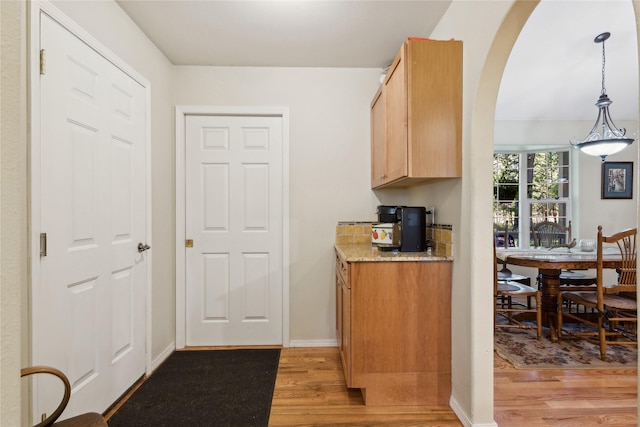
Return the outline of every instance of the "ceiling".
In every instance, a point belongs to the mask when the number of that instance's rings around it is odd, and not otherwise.
[[[116,0],[121,7],[174,65],[231,66],[384,68],[389,65],[402,42],[409,36],[428,37],[450,4],[451,0],[346,0],[231,1],[197,0]],[[496,120],[595,120],[597,110],[594,104],[600,94],[602,45],[592,42],[597,34],[608,31],[612,34],[606,45],[606,89],[613,103],[610,109],[614,120],[638,120],[638,72],[637,39],[631,0],[543,0],[534,11],[514,47],[504,73],[496,111]]]
[[[503,120],[589,120],[595,122],[598,110],[594,105],[600,95],[602,75],[602,44],[593,42],[599,33],[610,32],[612,36],[605,42],[606,62],[606,91],[612,101],[610,112],[614,121],[638,120],[638,59],[637,36],[633,7],[630,0],[589,1],[569,0],[543,0],[533,12],[519,36],[506,65],[497,102],[496,119]]]
[[[384,1],[376,0],[354,1],[312,0],[283,1],[263,0],[252,1],[176,0],[117,0],[120,6],[168,58],[174,65],[309,67],[354,67],[381,68],[389,65],[398,49],[408,36],[428,37],[452,1]]]

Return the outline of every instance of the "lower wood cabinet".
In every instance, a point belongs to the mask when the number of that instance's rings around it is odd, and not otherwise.
[[[336,252],[336,331],[345,378],[348,387],[361,389],[366,405],[448,405],[451,391],[451,277],[452,265],[450,261],[405,261],[347,262]]]

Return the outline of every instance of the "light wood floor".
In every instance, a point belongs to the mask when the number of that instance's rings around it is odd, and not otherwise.
[[[518,370],[496,355],[494,359],[494,418],[500,427],[573,426],[587,427],[604,425],[622,427],[637,425],[637,373],[635,369],[606,370]],[[428,407],[414,406],[373,408],[364,406],[360,391],[346,389],[344,381],[337,348],[282,348],[269,426],[462,426],[450,407]]]

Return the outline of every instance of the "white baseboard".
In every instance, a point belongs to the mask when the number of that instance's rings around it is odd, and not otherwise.
[[[289,347],[337,347],[337,339],[327,339],[325,340],[290,340]]]
[[[173,353],[176,348],[174,342],[171,342],[156,358],[152,360],[151,372],[148,372],[147,375],[149,375],[154,371]]]
[[[452,409],[462,424],[466,427],[498,427],[498,425],[495,421],[491,423],[472,423],[467,414],[460,406],[457,401],[452,396],[449,404]]]

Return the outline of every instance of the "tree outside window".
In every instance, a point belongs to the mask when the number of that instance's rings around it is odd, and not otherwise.
[[[508,234],[514,238],[515,246],[522,247],[534,246],[530,228],[531,224],[543,221],[551,221],[567,227],[570,217],[570,164],[568,151],[542,151],[540,152],[525,152],[495,153],[493,167],[494,192],[493,197],[494,224],[508,225]],[[519,236],[529,236],[524,242]]]

